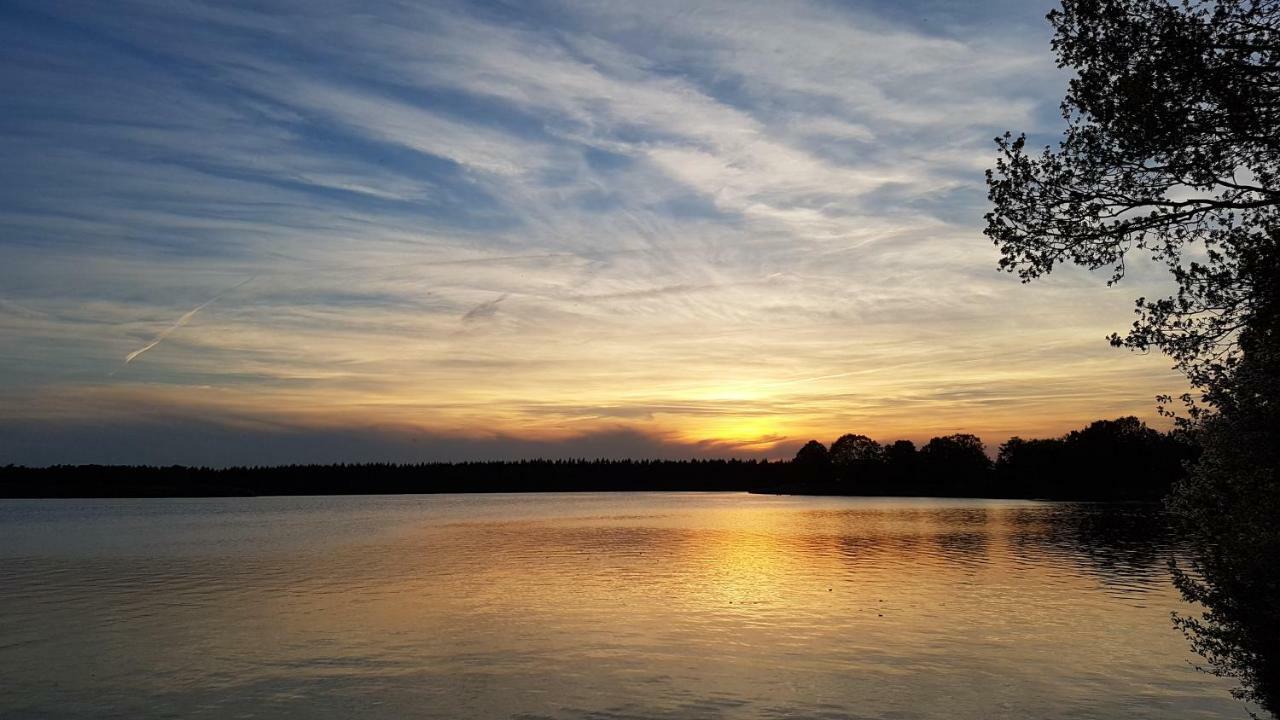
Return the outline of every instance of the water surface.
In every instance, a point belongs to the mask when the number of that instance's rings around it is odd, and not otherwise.
[[[193,499],[0,501],[0,717],[784,718],[1244,718],[1226,683],[1194,671],[1194,657],[1168,617],[1182,607],[1164,569],[1171,547],[1152,509],[1144,506],[921,499],[806,498],[705,493],[638,493]]]

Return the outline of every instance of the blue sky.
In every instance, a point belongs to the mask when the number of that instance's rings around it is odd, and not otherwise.
[[[1102,337],[1129,324],[1132,297],[1159,291],[1159,278],[1140,270],[1119,289],[1069,269],[1029,287],[995,271],[996,250],[980,235],[993,136],[1012,128],[1049,143],[1061,129],[1057,109],[1068,76],[1052,64],[1045,4],[1021,2],[688,3],[14,2],[0,8],[0,151],[6,170],[0,195],[0,462],[233,462],[592,455],[784,455],[804,440],[855,430],[885,440],[973,430],[994,444],[1013,434],[1054,433],[1096,417],[1151,413],[1153,394],[1182,388],[1165,359],[1111,351]]]

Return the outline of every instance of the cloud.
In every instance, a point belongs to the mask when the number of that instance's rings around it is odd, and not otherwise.
[[[1086,273],[1063,271],[1032,289],[994,271],[994,251],[980,235],[990,138],[1007,128],[1053,131],[1063,77],[1050,59],[1042,6],[1011,2],[947,11],[936,4],[705,2],[530,3],[501,11],[464,2],[365,6],[340,0],[281,0],[261,9],[198,1],[71,8],[18,0],[21,11],[0,23],[0,88],[13,107],[0,118],[0,152],[10,176],[0,209],[0,395],[0,418],[88,428],[136,405],[170,409],[169,421],[243,418],[268,444],[295,442],[261,429],[279,423],[313,432],[321,417],[361,428],[425,428],[449,438],[496,432],[510,448],[529,438],[585,437],[621,422],[630,432],[698,448],[857,430],[878,436],[980,426],[1001,432],[1073,422],[1096,405],[1142,413],[1156,392],[1179,390],[1163,359],[1115,354],[1101,338],[1130,322],[1131,296],[1159,294],[1162,281],[1138,268],[1129,287],[1108,289]],[[271,281],[247,286],[163,353],[147,355],[146,385],[99,370],[152,349],[225,292],[226,278],[256,275]],[[149,323],[195,306],[157,336]],[[950,395],[948,389],[986,386],[991,394]]]
[[[498,305],[504,301],[508,296],[508,294],[504,294],[494,299],[480,303],[466,312],[461,318],[461,322],[468,323],[486,319],[493,317],[498,312]]]

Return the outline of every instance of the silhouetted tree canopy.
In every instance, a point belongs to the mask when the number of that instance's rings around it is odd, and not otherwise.
[[[830,458],[838,477],[846,482],[871,481],[878,480],[885,461],[884,450],[879,443],[864,435],[846,434],[839,437],[830,447]]]
[[[821,443],[815,440],[811,440],[801,447],[790,464],[790,475],[793,482],[822,482],[830,477],[831,459],[828,449]]]
[[[917,475],[918,465],[917,448],[911,440],[898,440],[884,447],[885,473],[886,481],[896,486],[904,486],[914,481]]]
[[[1248,354],[1235,380],[1235,391],[1230,408],[1202,418],[1196,432],[1205,449],[1191,477],[1177,486],[1169,505],[1193,540],[1188,567],[1174,566],[1175,581],[1185,597],[1205,609],[1199,617],[1183,616],[1177,620],[1196,650],[1207,659],[1211,672],[1241,680],[1236,696],[1252,701],[1275,716],[1280,716],[1280,557],[1280,492],[1276,474],[1280,463],[1280,417],[1275,400],[1280,397],[1280,381],[1275,354],[1257,364],[1272,367],[1272,372],[1253,372],[1253,365],[1262,353]]]
[[[864,435],[846,434],[836,440],[824,457],[820,441],[809,441],[796,456],[786,484],[772,490],[786,493],[848,495],[935,495],[1086,500],[1158,500],[1184,475],[1184,462],[1194,457],[1197,449],[1184,432],[1158,432],[1133,416],[1100,420],[1056,438],[1025,440],[1016,436],[1000,446],[997,461],[992,463],[980,438],[971,434],[957,434],[931,438],[919,452],[911,441],[902,439],[884,446]]]
[[[827,468],[830,463],[830,455],[827,448],[821,443],[815,440],[810,440],[798,450],[792,463],[798,466],[810,468]]]
[[[1280,1],[1262,0],[1067,0],[1049,16],[1059,65],[1075,72],[1061,109],[1068,128],[1058,146],[1031,153],[1024,135],[997,138],[1000,156],[987,178],[991,209],[985,232],[1001,250],[1000,266],[1029,282],[1064,262],[1111,271],[1111,283],[1123,279],[1131,252],[1150,257],[1167,267],[1177,287],[1170,297],[1137,300],[1137,319],[1126,335],[1112,335],[1112,344],[1142,350],[1157,348],[1170,356],[1200,393],[1205,405],[1192,405],[1180,424],[1203,447],[1203,455],[1171,500],[1191,547],[1191,572],[1175,569],[1182,594],[1201,605],[1201,616],[1178,621],[1213,672],[1240,680],[1238,694],[1275,715],[1280,709],[1280,518],[1278,395],[1280,391],[1280,53]],[[1045,443],[1032,448],[1020,442],[1009,447],[1008,457],[1045,465],[1060,448]],[[1079,442],[1145,443],[1145,439],[1109,429]]]
[[[859,463],[874,463],[883,461],[883,449],[879,443],[864,435],[852,434],[845,434],[840,437],[831,445],[830,452],[831,460],[837,467],[853,465]]]
[[[1157,432],[1135,417],[1129,416],[1111,420],[1101,420],[1059,438],[1027,440],[1015,437],[1000,446],[996,462],[998,481],[1003,492],[1014,495],[1022,488],[1036,488],[1038,496],[1048,498],[1067,498],[1084,496],[1096,498],[1145,496],[1158,497],[1168,490],[1183,474],[1183,464],[1194,457],[1195,449],[1182,435]]]
[[[745,491],[780,485],[789,463],[751,460],[628,460],[537,459],[507,462],[496,461],[408,464],[376,463],[225,468],[98,466],[0,467],[0,497],[121,497],[386,494],[413,493],[551,492],[665,490]]]
[[[927,476],[937,479],[946,489],[955,490],[978,486],[988,479],[991,463],[985,452],[985,447],[980,438],[971,434],[954,434],[946,436],[932,438],[919,452],[922,470]]]
[[[1277,230],[1280,226],[1280,3],[1266,1],[1066,0],[1048,18],[1056,31],[1052,46],[1060,65],[1076,71],[1061,109],[1068,127],[1059,147],[1032,154],[1023,135],[997,138],[1000,156],[987,178],[991,203],[986,232],[1002,252],[1001,267],[1029,280],[1050,272],[1058,263],[1071,262],[1093,269],[1110,268],[1112,283],[1123,278],[1129,253],[1138,252],[1165,264],[1178,284],[1174,296],[1137,300],[1138,318],[1126,336],[1113,336],[1112,343],[1138,349],[1157,348],[1169,354],[1195,385],[1212,394],[1239,359],[1238,333],[1262,310],[1257,286],[1274,280],[1277,269]]]

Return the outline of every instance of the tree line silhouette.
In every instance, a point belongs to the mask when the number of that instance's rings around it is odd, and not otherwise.
[[[280,495],[324,495],[614,491],[741,491],[771,485],[786,463],[749,460],[689,460],[536,459],[530,460],[403,464],[381,463],[234,467],[226,468],[80,465],[37,468],[11,466],[0,469],[0,497],[186,497]]]
[[[919,449],[908,439],[882,445],[864,435],[845,434],[827,448],[814,439],[801,448],[792,462],[790,491],[803,493],[851,495],[922,495],[1020,498],[1117,500],[1162,498],[1183,474],[1186,463],[1196,458],[1197,448],[1182,435],[1154,430],[1134,416],[1099,421],[1056,438],[1026,440],[1015,436],[1000,446],[993,462],[980,438],[969,433],[934,437]]]
[[[941,496],[1070,499],[1157,499],[1181,476],[1183,462],[1194,457],[1195,448],[1177,435],[1155,431],[1133,416],[1096,422],[1058,438],[1026,440],[1014,437],[1002,445],[994,462],[987,456],[982,440],[971,434],[935,437],[919,448],[905,439],[884,446],[863,435],[845,434],[828,448],[816,441],[807,442],[791,461],[743,460],[542,460],[404,464],[386,463],[218,468],[84,465],[35,468],[12,466],[0,468],[0,497],[160,497],[501,492],[654,491],[746,491],[799,494]]]

